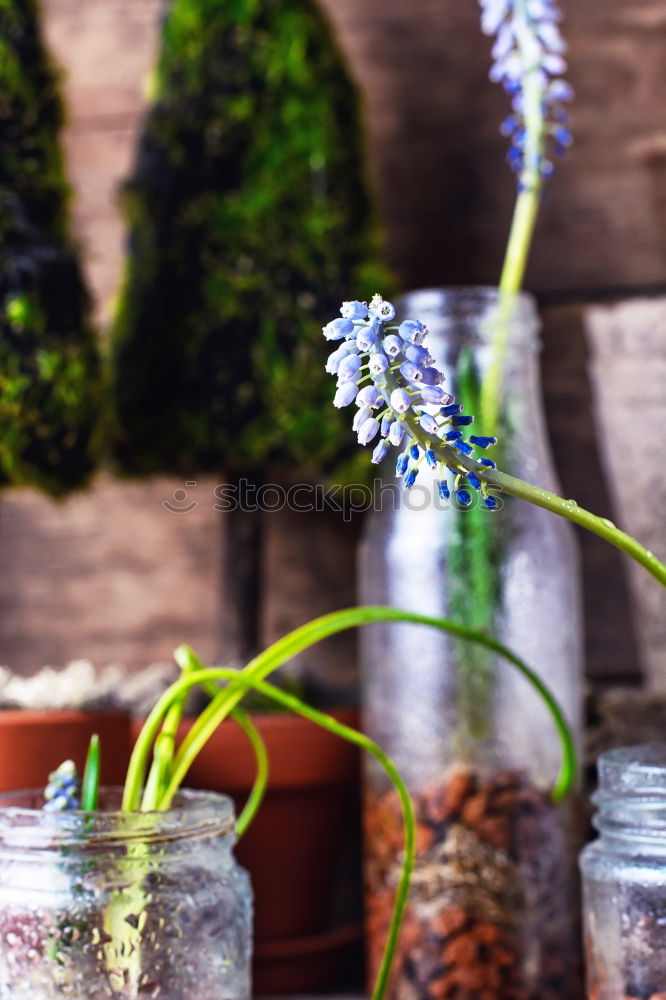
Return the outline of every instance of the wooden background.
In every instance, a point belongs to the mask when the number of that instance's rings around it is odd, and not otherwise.
[[[570,47],[570,78],[576,90],[574,148],[549,186],[526,285],[539,294],[544,324],[544,389],[554,451],[565,493],[605,516],[614,516],[613,491],[597,432],[588,371],[587,319],[591,306],[666,292],[666,11],[662,0],[563,0]],[[61,506],[24,490],[4,496],[0,514],[0,661],[23,673],[86,655],[99,665],[121,661],[130,669],[168,659],[174,644],[187,639],[206,657],[235,655],[234,594],[219,596],[223,530],[209,480],[199,480],[175,506],[198,503],[190,513],[172,513],[163,506],[183,484],[166,480],[140,485],[117,484],[103,477],[92,491]],[[365,99],[370,169],[384,223],[387,256],[405,287],[497,281],[514,188],[497,124],[506,113],[506,98],[487,81],[489,42],[479,34],[476,0],[323,0]],[[65,72],[69,115],[65,144],[75,193],[74,214],[100,322],[106,323],[120,274],[123,232],[117,208],[117,185],[128,171],[144,104],[145,80],[155,53],[159,0],[42,0],[49,42]],[[355,525],[349,532],[334,518],[274,514],[265,516],[257,642],[270,639],[315,613],[352,603]],[[640,664],[626,568],[619,556],[598,540],[581,536],[584,560],[588,673],[597,683],[637,679]],[[309,667],[334,685],[349,686],[354,676],[354,642],[342,638],[311,657]]]

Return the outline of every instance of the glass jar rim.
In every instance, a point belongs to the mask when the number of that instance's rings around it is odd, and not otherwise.
[[[649,794],[666,796],[666,744],[638,744],[630,746],[612,749],[601,754],[598,762],[599,790],[597,794],[634,795]]]
[[[12,850],[51,847],[59,849],[70,844],[109,847],[132,843],[162,843],[201,838],[208,839],[233,833],[235,818],[234,804],[230,797],[219,793],[186,789],[178,790],[171,808],[161,811],[122,811],[120,807],[123,789],[116,787],[100,788],[101,801],[111,807],[89,812],[79,810],[65,811],[51,811],[43,809],[44,799],[43,790],[28,789],[0,794],[0,850],[10,846]]]
[[[499,309],[502,300],[499,288],[485,285],[461,285],[424,288],[406,291],[395,299],[399,319],[418,319],[426,325],[433,338],[444,335],[462,343],[472,343],[481,347],[490,345],[495,338],[496,330],[493,313]],[[517,349],[531,353],[540,348],[540,321],[536,300],[532,294],[522,291],[510,295],[506,300],[508,312],[506,316],[498,315],[502,322],[508,322],[507,347],[513,351]]]

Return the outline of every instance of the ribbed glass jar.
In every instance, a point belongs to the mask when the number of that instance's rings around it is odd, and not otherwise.
[[[586,847],[581,856],[581,869],[583,877],[583,907],[589,1000],[663,1000],[666,996],[666,746],[648,745],[611,750],[599,759],[599,790],[593,798],[598,810],[593,822],[600,834],[598,839]]]
[[[120,790],[105,790],[98,813],[44,812],[41,792],[10,793],[0,796],[0,997],[15,1000],[84,1000],[156,998],[160,1000],[250,1000],[252,892],[246,872],[235,863],[232,850],[235,839],[233,803],[226,796],[187,791],[180,792],[172,809],[159,813],[119,813]]]
[[[538,696],[510,666],[482,650],[424,627],[393,625],[361,630],[365,729],[393,757],[412,791],[418,819],[418,858],[407,920],[402,936],[392,997],[469,1000],[580,1000],[582,987],[577,925],[576,840],[571,834],[568,810],[553,807],[549,791],[560,762],[560,748],[553,724]],[[582,651],[577,550],[570,525],[546,511],[502,495],[497,511],[482,509],[477,493],[469,510],[438,501],[425,471],[408,493],[396,486],[389,468],[368,521],[360,556],[361,603],[386,605],[452,619],[493,633],[548,681],[578,738],[581,729]],[[398,301],[398,319],[417,318],[429,327],[425,344],[448,380],[444,386],[465,404],[466,413],[478,412],[480,384],[492,358],[491,339],[498,322],[508,323],[508,344],[501,388],[500,444],[489,453],[503,470],[552,491],[557,485],[546,434],[539,381],[539,322],[533,298],[522,294],[510,310],[499,311],[496,289],[463,288],[418,291]],[[385,934],[401,842],[398,802],[378,770],[369,764],[365,794],[368,930],[371,972],[376,968]]]

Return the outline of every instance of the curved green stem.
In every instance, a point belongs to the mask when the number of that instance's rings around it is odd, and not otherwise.
[[[247,714],[237,707],[230,715],[246,734],[254,751],[257,767],[256,776],[249,796],[239,817],[236,822],[236,833],[239,838],[244,834],[254,818],[263,800],[267,786],[269,773],[269,759],[265,743],[261,735]]]
[[[350,628],[366,624],[395,622],[427,625],[479,644],[499,654],[519,670],[541,695],[553,718],[562,746],[562,766],[554,787],[554,797],[559,800],[572,784],[575,768],[575,751],[572,738],[560,707],[544,683],[526,664],[500,643],[484,634],[449,621],[390,608],[374,607],[350,608],[323,616],[295,630],[273,644],[243,669],[242,680],[233,681],[217,695],[209,707],[209,718],[185,752],[179,751],[174,761],[171,780],[161,802],[169,801],[181,783],[192,762],[219,723],[242,700],[248,683],[261,680],[286,661],[322,639]],[[204,679],[215,679],[213,673],[197,670],[175,682],[161,697],[150,714],[136,742],[128,770],[122,809],[132,810],[138,807],[149,751],[162,719],[173,699]]]
[[[666,586],[666,566],[634,538],[616,527],[610,520],[600,517],[578,506],[575,500],[566,500],[551,492],[532,485],[499,470],[492,470],[471,458],[444,444],[428,438],[413,417],[407,415],[404,420],[411,436],[425,447],[431,447],[439,461],[450,468],[471,471],[482,481],[520,499],[564,517],[604,539],[627,554],[651,573],[662,585]]]

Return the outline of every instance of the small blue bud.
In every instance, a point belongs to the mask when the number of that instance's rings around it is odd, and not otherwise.
[[[386,357],[380,350],[370,355],[369,362],[368,361],[370,374],[374,376],[378,376],[384,373],[388,369],[389,365],[388,359]]]
[[[400,374],[408,381],[414,383],[419,383],[422,379],[422,370],[420,367],[409,361],[405,361],[400,366]]]
[[[491,469],[497,469],[496,463],[492,460],[483,456],[479,461],[479,463]]]
[[[427,333],[426,327],[419,320],[405,320],[400,325],[398,331],[401,337],[407,341],[418,345],[422,344],[423,340]]]
[[[421,376],[420,380],[424,385],[433,386],[439,386],[444,380],[443,374],[437,369],[433,367],[420,368]]]
[[[412,487],[416,479],[418,472],[418,468],[412,467],[408,472],[405,477],[405,487],[408,489]]]
[[[368,307],[365,302],[355,301],[348,301],[343,303],[340,311],[343,318],[351,320],[363,320],[367,318],[368,314]]]
[[[411,406],[411,399],[407,392],[401,388],[397,388],[391,393],[390,402],[391,408],[397,413],[401,414],[407,412]]]
[[[355,398],[357,390],[356,381],[348,381],[340,386],[337,390],[333,400],[333,405],[337,408],[342,408],[352,403]]]
[[[362,364],[361,358],[355,354],[351,354],[343,359],[338,369],[338,383],[341,384],[350,380],[354,380],[358,374]]]
[[[437,481],[437,485],[440,499],[443,500],[448,500],[450,497],[450,493],[448,485],[445,481]]]
[[[453,403],[446,405],[441,408],[440,412],[442,416],[449,417],[461,413],[463,410],[463,404],[453,402]]]
[[[461,440],[463,435],[461,431],[457,431],[451,430],[453,431],[448,431],[445,435],[445,440],[452,442],[455,441]]]
[[[498,442],[495,437],[487,436],[470,435],[469,440],[470,442],[480,448],[484,449],[494,445]]]
[[[380,464],[386,456],[390,448],[389,442],[386,440],[382,440],[374,448],[371,460],[372,464]]]
[[[403,344],[400,338],[394,334],[388,334],[383,340],[382,347],[386,354],[393,358],[402,352]]]
[[[496,499],[491,496],[485,496],[482,502],[485,507],[492,510],[497,508],[498,504]]]
[[[422,413],[419,422],[422,429],[429,435],[438,435],[438,426],[436,420],[430,415],[426,413]]]
[[[356,397],[356,405],[359,406],[376,407],[380,402],[382,398],[380,393],[374,385],[367,385],[360,389]]]
[[[403,476],[406,472],[408,467],[409,461],[409,457],[407,453],[403,453],[397,458],[396,469],[396,476]]]
[[[405,433],[404,428],[399,421],[394,421],[391,426],[388,433],[388,438],[391,444],[398,447],[401,443]]]
[[[357,412],[353,420],[352,429],[353,431],[357,432],[365,421],[373,415],[370,407],[361,407]]]
[[[328,340],[336,340],[343,339],[346,335],[354,330],[353,321],[342,318],[337,318],[327,324],[323,329],[324,337]]]
[[[451,423],[453,427],[467,426],[472,424],[475,418],[471,415],[454,415],[451,420]]]
[[[470,506],[472,499],[470,493],[466,490],[461,488],[455,491],[456,497],[461,506],[466,507]]]
[[[420,456],[420,450],[418,444],[412,444],[409,449],[409,454],[413,460],[417,460]]]
[[[369,417],[361,424],[358,433],[358,443],[361,445],[367,445],[372,441],[379,431],[379,421],[373,417]]]
[[[359,330],[356,339],[356,343],[359,350],[363,352],[369,352],[378,342],[377,332],[375,326],[371,323]]]
[[[382,418],[380,426],[380,432],[383,437],[386,437],[388,434],[392,424],[392,418],[390,414],[385,414]]]
[[[473,450],[471,446],[466,442],[461,440],[455,443],[453,447],[463,454],[467,455],[471,455]]]
[[[407,360],[412,362],[417,365],[422,366],[428,363],[431,363],[430,355],[427,349],[416,344],[409,343],[404,346],[404,353]]]
[[[438,464],[436,456],[432,449],[427,449],[425,455],[426,461],[429,467],[433,468],[437,468],[437,464]]]
[[[481,491],[481,483],[477,476],[472,472],[467,472],[467,478],[469,483],[475,491]]]
[[[441,403],[445,403],[453,398],[438,386],[421,385],[420,389],[422,400],[426,403],[437,405]]]

